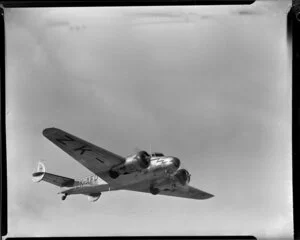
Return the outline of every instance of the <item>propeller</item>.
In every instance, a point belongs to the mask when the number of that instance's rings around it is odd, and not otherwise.
[[[135,154],[136,153],[137,153],[141,151],[146,151],[141,149],[142,148],[136,147],[134,149]],[[149,155],[152,156],[152,153],[151,144],[150,142]]]
[[[186,168],[184,164],[183,164],[181,168],[179,169],[183,169],[187,170],[189,168]],[[187,171],[188,172],[188,176],[191,180],[191,175],[189,171]]]
[[[174,177],[183,185],[185,185],[189,183],[190,182],[190,178],[191,176],[189,172],[185,169],[181,169],[177,171]]]
[[[185,162],[180,161],[180,166],[176,172],[180,171],[182,169],[186,170],[188,172],[188,176],[191,180],[191,176],[192,176],[188,170],[186,169],[190,169],[186,167],[184,163]]]

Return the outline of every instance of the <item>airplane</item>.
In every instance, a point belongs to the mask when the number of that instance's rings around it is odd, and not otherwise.
[[[32,174],[32,180],[35,182],[46,181],[63,189],[57,194],[62,194],[62,200],[65,200],[68,195],[82,194],[88,196],[88,200],[92,202],[97,201],[103,192],[122,190],[126,190],[147,193],[154,195],[162,195],[202,200],[210,198],[214,196],[189,185],[191,175],[186,169],[180,168],[180,161],[177,157],[167,156],[157,152],[150,154],[145,151],[138,151],[137,153],[124,157],[118,155],[100,147],[94,145],[71,134],[56,128],[47,128],[42,131],[44,136],[93,173],[91,176],[78,180],[46,172],[45,165],[41,162],[38,163],[37,171]],[[104,185],[102,179],[106,182]]]

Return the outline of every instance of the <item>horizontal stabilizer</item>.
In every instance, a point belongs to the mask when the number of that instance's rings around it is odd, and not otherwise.
[[[75,181],[74,179],[69,178],[53,174],[49,173],[47,173],[45,167],[43,163],[39,162],[38,164],[37,171],[32,174],[32,178],[34,182],[46,181],[47,182],[55,185],[61,187],[70,187],[74,185]]]

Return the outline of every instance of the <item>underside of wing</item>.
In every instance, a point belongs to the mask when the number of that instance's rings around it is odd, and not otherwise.
[[[178,197],[186,198],[190,198],[194,199],[203,200],[213,197],[214,195],[211,194],[200,190],[196,188],[189,186],[185,187],[187,188],[179,187],[178,187],[173,190],[164,190],[158,194]]]
[[[119,164],[124,162],[125,158],[122,157],[109,151],[94,145],[62,130],[55,128],[48,128],[43,131],[43,135],[52,142],[92,172],[100,177],[107,182],[111,180],[107,173],[112,167]]]
[[[178,197],[202,200],[210,198],[215,196],[211,194],[200,190],[191,186],[187,185],[184,186],[178,185],[174,188],[168,188],[160,189],[158,195],[162,195]],[[136,185],[126,188],[126,190],[136,191],[141,192],[150,193],[150,186],[147,186],[147,184],[136,184]]]

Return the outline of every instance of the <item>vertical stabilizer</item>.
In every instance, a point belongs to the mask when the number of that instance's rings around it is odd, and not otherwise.
[[[37,167],[37,171],[32,174],[32,179],[34,182],[38,182],[42,180],[45,174],[46,170],[45,165],[41,162],[39,162]]]

